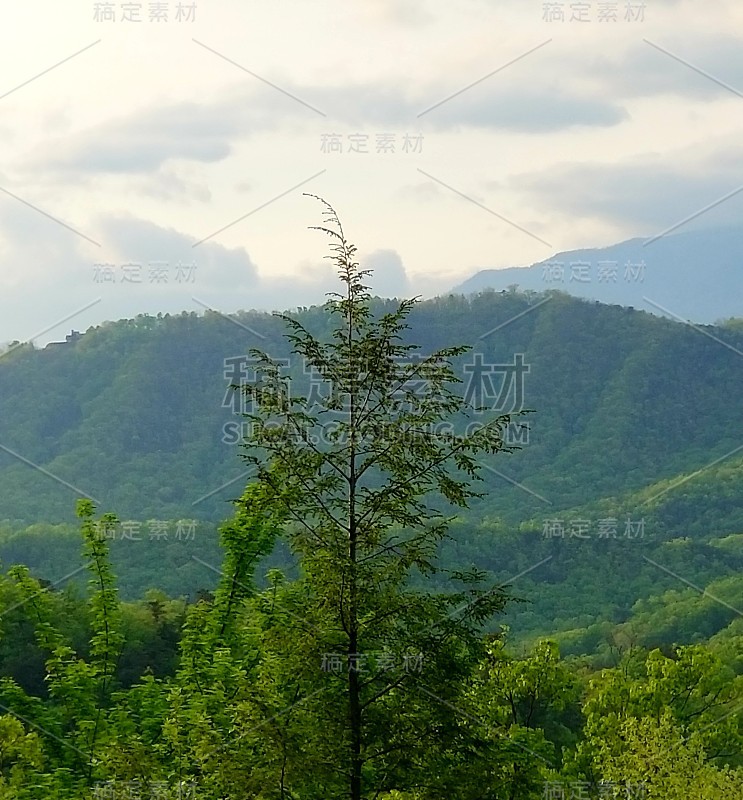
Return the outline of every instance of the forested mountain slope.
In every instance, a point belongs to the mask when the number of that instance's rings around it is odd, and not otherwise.
[[[492,403],[492,388],[500,379],[487,365],[509,365],[521,353],[526,367],[523,404],[537,412],[525,418],[529,426],[528,442],[518,454],[497,457],[497,470],[541,496],[543,500],[490,472],[486,498],[474,510],[480,517],[486,510],[517,522],[545,509],[567,508],[703,468],[743,444],[741,417],[743,331],[732,328],[693,327],[622,308],[580,301],[558,294],[485,293],[471,298],[452,296],[421,303],[412,316],[410,339],[427,351],[456,342],[473,345],[473,353],[459,359],[464,391],[479,391],[483,406]],[[205,316],[141,317],[92,328],[76,343],[38,350],[23,345],[0,359],[0,518],[20,523],[71,521],[75,494],[85,492],[124,518],[220,520],[229,513],[229,502],[244,484],[237,454],[238,396],[226,388],[240,369],[247,370],[248,351],[256,346],[279,358],[289,354],[282,321],[262,313],[242,313],[233,319],[209,311]],[[320,308],[300,310],[296,316],[313,331],[321,333],[327,321]],[[297,392],[308,393],[312,380],[297,363],[291,365]]]
[[[480,421],[522,405],[536,412],[520,418],[529,428],[510,430],[518,451],[486,460],[484,496],[459,518],[441,552],[442,565],[474,564],[503,581],[513,580],[513,592],[531,602],[513,608],[509,617],[522,633],[572,629],[582,642],[600,622],[624,623],[637,600],[684,587],[681,578],[703,588],[740,570],[741,554],[734,537],[743,530],[743,429],[739,399],[743,394],[743,332],[734,326],[697,328],[623,308],[573,299],[564,294],[511,293],[445,297],[419,304],[412,314],[409,336],[425,353],[456,342],[471,344],[474,350],[457,361],[463,392],[491,409]],[[210,311],[204,316],[146,317],[110,323],[88,331],[79,341],[38,350],[21,345],[0,359],[0,521],[0,556],[5,564],[25,562],[45,578],[58,581],[79,563],[76,527],[72,523],[75,497],[85,493],[123,520],[112,547],[125,596],[138,597],[152,585],[176,595],[214,586],[217,574],[201,563],[220,565],[215,529],[250,478],[236,443],[241,423],[239,396],[227,386],[250,377],[249,349],[257,346],[277,358],[289,358],[282,320],[255,311],[230,318]],[[295,392],[310,398],[319,387],[296,361],[287,365]],[[293,315],[321,335],[329,323],[322,309],[310,308]],[[523,397],[504,389],[522,359]],[[392,301],[378,301],[377,310],[389,309]]]

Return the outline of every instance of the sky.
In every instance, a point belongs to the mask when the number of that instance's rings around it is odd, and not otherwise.
[[[323,222],[318,195],[334,206],[363,266],[373,268],[372,291],[382,296],[436,296],[481,269],[528,265],[569,249],[600,246],[692,225],[735,225],[743,218],[743,5],[735,0],[547,3],[528,0],[312,0],[98,3],[81,0],[2,4],[0,24],[0,342],[33,341],[39,346],[101,322],[144,313],[251,309],[284,310],[320,302],[337,287],[325,235],[310,228]]]

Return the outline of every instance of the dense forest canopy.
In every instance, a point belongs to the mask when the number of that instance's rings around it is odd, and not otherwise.
[[[157,316],[106,324],[42,351],[18,342],[0,358],[0,554],[7,569],[0,582],[0,799],[125,797],[282,800],[530,800],[534,798],[644,798],[720,800],[743,796],[743,577],[740,414],[742,330],[736,325],[698,328],[548,292],[506,292],[402,302],[372,298],[335,211],[324,203],[322,232],[328,236],[341,287],[325,306],[274,316],[256,313]]]
[[[692,599],[698,592],[655,564],[714,594],[713,582],[734,579],[741,566],[743,449],[739,440],[740,414],[734,399],[743,394],[743,373],[738,369],[743,333],[735,327],[696,328],[629,309],[580,301],[558,293],[490,292],[471,297],[451,296],[419,303],[411,309],[405,339],[420,344],[423,355],[453,341],[471,344],[473,350],[453,360],[460,392],[476,402],[492,404],[502,383],[517,373],[516,355],[523,354],[523,406],[537,410],[509,426],[506,437],[520,450],[495,462],[483,455],[483,496],[459,512],[450,539],[441,544],[441,557],[447,564],[476,565],[502,582],[521,574],[513,590],[529,601],[506,612],[518,639],[564,632],[563,647],[592,649],[607,624],[625,623],[649,613],[634,604],[678,591]],[[251,311],[229,318],[215,312],[125,320],[91,329],[76,342],[39,350],[24,344],[0,359],[0,557],[6,564],[25,563],[44,579],[58,581],[81,564],[72,509],[79,493],[94,498],[101,508],[115,509],[121,520],[109,542],[123,597],[135,601],[150,587],[193,598],[200,589],[214,589],[218,576],[193,558],[212,563],[220,558],[217,529],[247,480],[249,470],[237,459],[246,403],[229,385],[250,377],[250,349],[259,346],[284,364],[296,396],[313,398],[319,383],[284,337],[281,319]],[[659,626],[642,641],[659,645],[687,626],[683,641],[714,633],[733,619],[721,606],[704,622]],[[316,335],[327,336],[331,324],[326,309],[306,308],[292,315]],[[743,600],[734,580],[724,592],[727,603],[738,608]],[[370,305],[377,316],[397,307],[393,301],[374,299]],[[291,556],[280,548],[266,563],[287,567]],[[517,398],[505,392],[504,407]]]

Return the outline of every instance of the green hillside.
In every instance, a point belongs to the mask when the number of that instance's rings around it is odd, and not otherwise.
[[[327,305],[337,324],[329,330],[327,309],[304,309],[285,341],[277,319],[255,314],[146,318],[111,324],[42,351],[19,345],[0,364],[2,431],[0,554],[8,571],[0,571],[1,796],[10,798],[127,796],[229,798],[379,797],[385,800],[534,800],[538,797],[726,798],[741,794],[743,593],[740,482],[743,448],[735,441],[742,333],[734,326],[704,330],[551,294],[491,294],[419,304],[371,302],[344,238],[335,255],[348,293]],[[423,365],[406,348],[405,336],[422,343]],[[251,420],[251,451],[236,434]],[[475,502],[470,479],[484,473]],[[449,345],[470,339],[472,351]],[[269,355],[251,352],[254,338]]]
[[[411,314],[409,336],[426,353],[455,342],[471,344],[473,352],[457,359],[462,391],[493,405],[494,373],[477,382],[477,365],[511,365],[519,353],[528,369],[523,386],[523,406],[536,412],[520,418],[529,431],[511,430],[518,451],[485,459],[483,495],[458,519],[440,553],[446,567],[473,564],[513,587],[513,592],[529,602],[513,607],[507,616],[517,639],[560,630],[588,643],[602,624],[623,625],[637,612],[636,603],[674,590],[695,592],[684,580],[702,588],[739,573],[743,557],[734,537],[743,531],[743,430],[737,399],[743,395],[743,332],[733,326],[698,328],[624,308],[577,300],[560,293],[489,293],[468,298],[451,296],[420,303]],[[0,557],[5,564],[26,563],[40,576],[57,582],[79,566],[79,536],[73,517],[75,497],[86,494],[126,523],[113,533],[112,552],[124,596],[134,600],[151,587],[189,596],[215,585],[221,560],[216,530],[249,479],[249,470],[238,457],[239,395],[228,389],[256,345],[278,359],[290,357],[282,320],[264,313],[246,312],[231,317],[211,312],[119,321],[89,330],[78,342],[37,350],[25,344],[0,359]],[[317,388],[296,357],[288,366],[294,392],[310,397]],[[320,337],[328,331],[328,319],[321,308],[297,310],[294,316]],[[376,301],[377,313],[391,309],[393,301]],[[731,621],[724,612],[709,636]],[[498,400],[513,407],[514,395]]]
[[[736,402],[743,390],[743,331],[730,328],[695,328],[628,309],[576,300],[560,294],[487,293],[471,298],[452,296],[421,303],[412,313],[410,339],[421,344],[423,353],[453,342],[470,344],[486,364],[509,364],[519,352],[530,370],[525,377],[524,404],[538,412],[528,417],[529,443],[516,455],[499,458],[498,471],[542,496],[543,500],[489,472],[486,498],[474,510],[478,518],[490,512],[519,523],[544,509],[570,508],[700,469],[743,445],[740,410]],[[92,328],[77,343],[35,350],[28,344],[0,358],[0,468],[0,518],[20,526],[40,522],[72,522],[75,495],[86,493],[123,517],[139,520],[193,518],[217,522],[229,514],[229,500],[237,496],[244,482],[233,440],[241,418],[234,413],[225,363],[258,346],[277,358],[290,356],[282,321],[263,313],[242,313],[232,318],[208,311],[204,316],[140,317]],[[295,316],[320,335],[328,323],[321,309],[301,309]],[[310,383],[299,362],[291,365],[298,392],[307,392]],[[459,359],[462,378],[472,374],[473,354]],[[379,311],[392,305],[380,300]]]

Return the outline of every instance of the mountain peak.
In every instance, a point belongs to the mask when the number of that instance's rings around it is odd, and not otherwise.
[[[558,289],[577,297],[638,308],[674,319],[707,324],[733,317],[743,316],[743,226],[688,231],[649,238],[636,237],[610,246],[562,251],[549,258],[529,266],[481,270],[453,289],[453,293],[469,294],[487,289],[504,290],[516,284],[522,290],[542,291]]]

